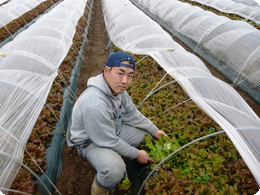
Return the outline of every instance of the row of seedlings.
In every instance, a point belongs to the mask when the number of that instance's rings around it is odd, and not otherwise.
[[[227,134],[223,133],[200,141],[184,149],[170,158],[161,165],[155,172],[150,179],[145,182],[144,189],[146,194],[154,195],[163,194],[194,194],[198,193],[217,194],[254,194],[260,189],[256,181],[239,153]],[[165,71],[149,56],[137,64],[134,80],[128,92],[135,104],[139,106],[139,110],[156,124],[158,128],[165,131],[169,137],[158,140],[151,141],[151,137],[147,136],[144,143],[141,144],[142,149],[146,150],[149,156],[158,162],[147,166],[153,169],[162,161],[178,149],[201,137],[220,132],[223,130],[211,117],[204,112],[192,101],[183,104],[189,97],[178,83],[172,79],[169,75],[157,86],[158,90],[151,96],[147,97],[158,81],[165,75]],[[139,176],[146,177],[145,170],[148,168],[144,166]],[[144,56],[134,55],[136,60],[139,60]]]
[[[217,15],[212,12],[204,10],[195,6],[175,0],[171,1],[159,1],[162,5],[158,6],[158,1],[140,1],[135,0],[136,4],[141,7],[174,35],[190,47],[193,51],[202,57],[226,76],[232,82],[234,87],[239,87],[251,96],[256,102],[260,103],[260,91],[259,64],[260,60],[259,56],[260,48],[260,31],[244,21],[232,20],[226,17]]]
[[[27,29],[14,38],[15,39],[2,47],[0,51],[5,54],[0,57],[0,72],[1,76],[0,83],[1,92],[0,101],[1,118],[0,122],[1,144],[0,152],[1,164],[0,189],[5,193],[9,191],[12,195],[15,191],[33,194],[40,194],[38,188],[39,182],[33,182],[38,175],[43,174],[47,167],[45,156],[46,154],[46,148],[50,145],[53,136],[52,132],[55,128],[63,100],[62,96],[64,89],[68,87],[70,74],[75,62],[79,48],[83,40],[84,27],[86,26],[89,10],[84,8],[89,6],[88,0],[65,0],[53,9],[47,14],[43,16]]]
[[[222,153],[229,157],[225,162],[224,157],[218,158],[218,153],[214,149],[219,149],[217,143],[210,145],[205,144],[205,148],[200,146],[194,148],[194,152],[187,152],[186,164],[175,164],[174,160],[171,167],[165,167],[167,172],[173,173],[169,185],[173,184],[174,177],[179,178],[189,173],[188,177],[191,181],[189,185],[193,187],[189,193],[193,193],[197,190],[198,183],[206,184],[207,188],[200,188],[205,194],[210,188],[212,192],[223,190],[223,186],[228,186],[231,182],[232,186],[227,189],[238,190],[237,183],[225,176],[217,170],[222,167],[225,171],[227,162],[234,163],[237,157],[232,155],[228,150],[229,145],[234,145],[239,152],[248,167],[245,168],[250,173],[249,168],[255,179],[251,176],[251,182],[255,188],[260,181],[259,174],[260,173],[259,166],[260,161],[257,148],[259,148],[260,138],[259,132],[260,122],[258,117],[233,87],[214,77],[209,71],[201,60],[194,55],[186,51],[176,43],[172,39],[161,27],[128,1],[109,1],[103,0],[103,10],[106,26],[110,39],[119,49],[135,54],[151,56],[166,72],[169,75],[176,80],[185,91],[189,98],[180,101],[171,105],[174,108],[191,100],[204,111],[204,115],[210,116],[226,133],[230,139],[223,139],[224,143]],[[179,123],[179,120],[189,120],[186,124],[171,130],[173,143],[175,137],[179,144],[184,144],[205,134],[214,132],[217,128],[207,126],[202,128],[199,124],[208,119],[195,121],[194,125],[190,120],[197,115],[186,111],[179,119],[175,113],[170,113],[169,124]],[[171,152],[177,148],[174,145],[169,143],[163,146],[158,144],[159,148],[164,148]],[[160,99],[159,104],[161,104],[163,113],[169,111],[165,106],[165,99]],[[175,96],[174,90],[164,94],[171,99]],[[218,160],[218,165],[214,165],[216,168],[213,173],[211,168],[216,160]],[[136,87],[142,86],[151,88],[145,82]],[[150,80],[151,76],[147,70],[142,76],[148,75]],[[153,102],[147,109],[153,110]],[[149,152],[151,145],[156,145],[157,141],[147,147]],[[193,161],[187,160],[192,153]],[[193,124],[194,128],[190,128],[189,124]],[[184,193],[188,193],[187,189],[183,189]],[[163,178],[166,172],[162,173],[161,178]],[[203,160],[207,161],[207,164],[203,164]],[[178,168],[178,173],[173,169]],[[157,110],[153,114],[159,114]],[[167,128],[163,122],[163,128]],[[139,93],[134,92],[138,97]],[[181,158],[177,161],[185,160]],[[177,187],[180,181],[177,181]],[[162,186],[162,193],[164,189]]]
[[[16,33],[20,31],[23,27],[27,25],[38,17],[45,12],[59,1],[60,0],[48,0],[44,1],[40,0],[33,0],[25,2],[23,1],[17,0],[13,0],[9,2],[8,2],[0,7],[0,42],[4,41],[5,40],[9,37],[14,38]]]

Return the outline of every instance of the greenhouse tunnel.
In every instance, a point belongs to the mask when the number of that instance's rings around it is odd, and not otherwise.
[[[41,4],[37,4],[36,7],[38,6],[44,7],[44,11],[43,13],[39,13],[37,12],[35,7],[34,6],[31,10],[30,8],[29,11],[36,10],[33,12],[36,12],[37,16],[30,21],[28,21],[20,14],[24,14],[23,12],[19,14],[15,15],[13,12],[14,8],[20,3],[16,2],[16,6],[10,6],[9,3],[0,7],[2,8],[0,11],[0,28],[5,28],[8,32],[10,35],[10,36],[6,38],[1,42],[0,43],[0,47],[11,41],[21,32],[25,30],[30,26],[39,18],[44,14],[48,13],[51,10],[61,2],[61,0],[60,0],[56,2],[51,2],[53,3],[49,6],[45,6],[43,1],[42,3],[43,5],[41,6]],[[18,16],[22,17],[22,19],[25,24],[25,25],[13,33],[9,32],[6,26],[10,24],[10,23],[14,23],[18,25],[19,26],[20,24],[15,20],[20,17]],[[30,17],[34,17],[31,15],[30,13]],[[29,4],[30,2],[26,3]],[[28,11],[26,12],[27,14],[28,12]]]
[[[4,191],[10,187],[23,161],[23,157],[24,149],[36,121],[44,105],[53,82],[59,71],[58,67],[66,56],[71,46],[79,18],[83,15],[87,1],[79,1],[75,2],[70,0],[66,0],[50,10],[47,14],[42,15],[39,19],[28,28],[16,36],[14,40],[4,45],[0,50],[1,55],[0,59],[1,71],[1,95],[0,106],[1,110],[4,114],[0,121],[1,131],[1,168],[0,186]],[[67,94],[72,92],[64,91],[64,109],[69,106]],[[56,136],[53,143],[53,148],[60,144],[61,140]],[[13,8],[20,11],[20,15],[29,10],[12,7]],[[50,178],[57,177],[57,173],[52,170]],[[59,157],[58,161],[60,161],[60,156],[52,155],[53,159]],[[65,126],[67,119],[61,117]],[[8,7],[10,5],[8,2],[4,8]],[[32,10],[34,6],[27,6]],[[76,69],[74,75],[79,74]],[[52,150],[48,155],[54,154]],[[60,165],[54,167],[58,170]],[[21,1],[21,7],[25,7]],[[64,140],[64,132],[62,134]],[[73,75],[71,78],[74,80]],[[58,147],[54,150],[58,150]],[[10,155],[12,158],[10,161]],[[19,17],[18,13],[16,16]]]
[[[260,122],[259,118],[233,87],[238,85],[252,96],[254,100],[260,104],[260,67],[260,31],[243,21],[233,21],[227,18],[175,0],[160,1],[148,0],[132,0],[133,4],[126,0],[102,0],[104,18],[109,37],[114,45],[122,50],[133,54],[150,56],[174,79],[179,83],[189,96],[199,107],[219,124],[230,138],[243,158],[259,185],[260,181]],[[2,92],[0,98],[0,111],[6,115],[0,119],[1,146],[0,151],[1,166],[5,168],[1,170],[0,183],[1,190],[9,188],[22,163],[24,149],[34,125],[45,103],[53,81],[59,74],[59,66],[66,57],[68,52],[72,45],[78,21],[82,17],[85,7],[89,1],[85,0],[65,0],[42,16],[27,29],[17,35],[13,40],[0,48],[0,88]],[[74,102],[71,93],[76,93],[78,77],[82,63],[82,57],[91,15],[89,14],[83,42],[75,65],[70,78],[70,86],[66,87],[63,96],[63,106],[60,112],[60,123],[57,122],[51,146],[47,150],[47,159],[48,169],[40,178],[51,192],[55,194],[55,187],[49,181],[56,182],[62,170],[62,162],[61,155],[66,138],[64,134],[66,130]],[[213,76],[202,61],[192,53],[188,52],[169,35],[160,25],[184,42],[224,74],[233,82],[233,86],[229,85]],[[8,13],[9,21],[0,21],[0,25],[4,26],[11,21],[37,6],[41,2],[36,0],[25,6],[24,2],[17,10],[21,11],[17,14],[15,10],[3,13],[0,9],[0,15]],[[133,173],[128,176],[137,178],[133,184],[134,194],[138,191],[145,177],[149,173],[144,173],[140,179],[136,177],[139,166],[131,161],[129,165]],[[44,186],[39,186],[43,194],[48,194]],[[13,159],[7,158],[5,154],[11,155]],[[6,4],[7,7],[12,2],[17,2],[13,0]],[[251,10],[259,11],[259,7]],[[137,7],[141,8],[145,12],[140,11]],[[154,22],[151,18],[155,19],[159,23]],[[252,12],[246,16],[253,16]],[[21,120],[25,117],[29,120]],[[91,0],[90,13],[92,8]],[[8,98],[12,95],[12,100]]]
[[[247,163],[256,179],[258,178],[259,166],[255,164],[259,164],[259,153],[256,148],[259,148],[255,144],[259,138],[259,119],[249,106],[244,103],[242,99],[232,87],[213,77],[203,63],[194,55],[187,52],[180,46],[179,46],[166,34],[157,23],[150,22],[151,19],[147,17],[144,13],[139,11],[136,7],[129,3],[116,1],[110,2],[106,1],[102,1],[103,5],[103,11],[108,32],[111,39],[114,44],[121,49],[136,54],[149,55],[162,66],[164,70],[179,82],[194,102],[198,105],[218,123],[224,129]],[[149,24],[155,28],[160,28],[156,31],[133,31],[134,26],[128,27],[129,30],[125,29],[122,31],[123,37],[119,31],[121,24],[115,22],[120,15],[122,22],[122,18],[130,18],[131,13],[139,14],[139,20],[136,25],[136,29],[141,26],[140,22],[144,22],[144,24]],[[141,1],[149,9],[154,2],[154,8],[159,1],[147,1],[148,5]],[[236,116],[229,114],[234,112],[234,110],[240,110]],[[245,118],[243,113],[249,116]],[[246,147],[241,148],[242,144]],[[156,37],[155,40],[151,38]],[[170,48],[174,50],[167,50]],[[240,131],[241,128],[245,130]],[[249,142],[246,140],[253,140]],[[248,159],[254,159],[253,161]],[[170,1],[174,3],[175,1]],[[170,47],[172,45],[176,46]]]
[[[1,5],[0,14],[0,19],[1,17],[0,25],[1,23],[0,28],[1,28],[5,26],[12,21],[20,17],[25,13],[32,10],[36,7],[42,3],[46,2],[45,1],[37,0],[32,0],[25,2],[17,0],[13,0],[8,3],[2,6]],[[44,7],[44,4],[43,5]]]
[[[167,29],[175,36],[184,42],[198,54],[215,67],[232,81],[234,86],[238,86],[251,96],[256,102],[260,103],[259,80],[259,59],[256,54],[259,52],[259,30],[244,21],[239,21],[231,20],[227,17],[219,16],[211,12],[202,10],[201,8],[177,1],[167,1],[158,6],[159,2],[157,1],[142,1],[141,8]],[[182,20],[178,20],[181,15]],[[138,1],[134,1],[133,2],[138,3]]]
[[[215,0],[211,1],[207,0],[196,0],[193,2],[198,2],[198,3],[212,7],[222,12],[236,14],[241,16],[245,18],[246,19],[251,20],[257,23],[258,24],[260,24],[260,8],[258,4],[255,1],[251,2],[251,6],[250,3],[250,1],[247,1],[247,5],[241,2],[228,1],[222,0]]]

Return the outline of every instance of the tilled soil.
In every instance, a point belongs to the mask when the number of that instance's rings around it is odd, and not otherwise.
[[[109,55],[108,40],[104,22],[103,18],[102,11],[101,1],[94,0],[94,3],[91,23],[90,24],[90,28],[87,36],[88,40],[84,48],[84,58],[78,81],[78,86],[77,97],[85,90],[87,86],[87,82],[90,77],[95,76],[101,73],[103,69],[103,66],[107,59]],[[91,187],[93,180],[95,176],[96,172],[92,165],[86,160],[80,157],[74,147],[71,148],[65,143],[62,156],[63,164],[62,172],[57,182],[56,181],[56,186],[62,195],[70,194],[71,195],[79,194],[90,195]],[[116,190],[114,194],[117,195],[124,194],[128,193],[125,191],[120,191]]]
[[[109,54],[108,41],[104,22],[102,12],[101,1],[94,0],[94,4],[91,23],[90,24],[91,28],[89,29],[88,36],[88,41],[85,46],[84,60],[82,66],[79,77],[78,86],[77,96],[79,96],[86,88],[87,81],[90,77],[98,75],[103,69],[103,65],[106,61]],[[86,160],[80,157],[77,153],[76,149],[68,147],[67,144],[65,144],[62,156],[63,164],[62,172],[57,182],[56,181],[56,186],[62,195],[71,194],[73,195],[78,194],[90,195],[91,186],[96,173],[96,172],[92,165]],[[243,97],[256,113],[260,117],[260,106],[256,103],[246,94],[241,90],[237,89],[241,96]],[[213,75],[230,84],[230,81],[214,68],[207,63],[203,60]],[[125,191],[120,191],[116,190],[114,194],[116,195],[125,194],[130,194]],[[179,41],[180,40],[175,39],[175,41],[182,45],[188,52],[190,49]]]

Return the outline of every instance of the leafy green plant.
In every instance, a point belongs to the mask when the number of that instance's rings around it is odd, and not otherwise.
[[[254,194],[258,191],[259,187],[233,144],[226,134],[223,133],[198,142],[186,148],[178,153],[172,158],[165,162],[145,185],[146,194],[217,194]],[[141,144],[141,148],[147,151],[150,157],[156,159],[157,163],[163,159],[178,148],[196,139],[209,134],[222,130],[210,117],[191,101],[179,106],[172,108],[174,106],[189,98],[178,83],[174,83],[157,92],[146,100],[139,109],[146,116],[150,118],[158,128],[166,132],[169,138],[162,137],[161,139],[157,140],[146,135],[145,142]],[[165,71],[158,71],[158,65],[151,60],[150,56],[137,65],[137,70],[134,77],[132,86],[128,92],[131,96],[135,104],[138,105],[154,87],[164,75]],[[173,80],[170,76],[166,76],[158,87],[159,87]],[[144,73],[149,73],[149,80],[144,80]],[[143,89],[140,84],[145,83],[150,89]],[[138,61],[143,56],[135,56]],[[169,145],[177,147],[172,149]],[[156,167],[152,163],[151,168]]]
[[[11,187],[11,189],[14,189],[23,192],[25,192],[29,194],[41,194],[41,193],[38,189],[39,182],[33,182],[33,179],[31,173],[29,171],[22,167],[19,171]],[[17,195],[21,193],[19,193],[11,192],[7,193],[11,195]]]
[[[131,182],[127,176],[118,186],[118,189],[121,190],[130,190],[131,188],[132,183]]]
[[[141,146],[148,151],[148,153],[149,157],[150,157],[158,162],[162,161],[164,159],[169,155],[180,147],[176,139],[175,138],[171,139],[165,136],[161,136],[159,140],[153,140],[150,134],[149,134],[145,136],[145,144]]]
[[[38,165],[45,171],[47,168],[46,160],[45,155],[48,153],[44,150],[46,149],[43,145],[43,144],[36,145],[32,143],[28,143],[26,146],[26,150],[29,152],[30,156],[26,153],[25,153],[23,161],[24,164],[29,167],[37,174],[42,174],[42,173],[38,167],[32,159],[31,157],[33,157]]]

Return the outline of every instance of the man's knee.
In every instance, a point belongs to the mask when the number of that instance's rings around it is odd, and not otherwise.
[[[125,177],[126,173],[126,166],[124,162],[121,158],[116,158],[110,163],[108,163],[104,170],[97,175],[97,180],[103,187],[108,188],[112,188],[115,186]]]
[[[110,165],[111,175],[116,181],[117,179],[117,183],[119,183],[124,177],[126,173],[126,166],[123,160],[122,159],[122,158],[118,159],[117,159],[113,161]]]

